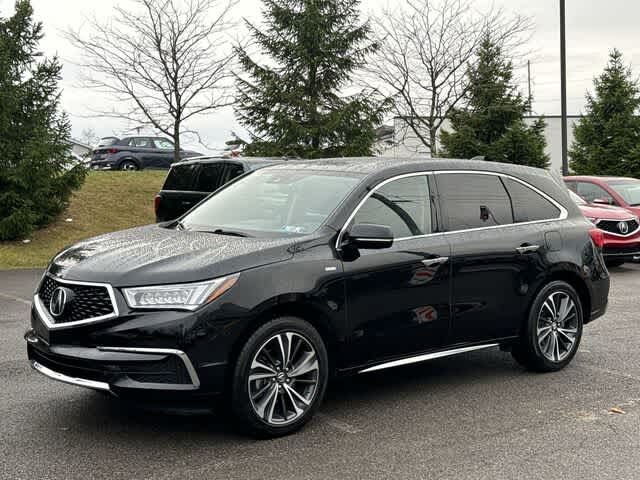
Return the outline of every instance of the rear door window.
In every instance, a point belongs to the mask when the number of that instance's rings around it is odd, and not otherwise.
[[[195,188],[196,191],[205,192],[212,192],[219,188],[222,184],[222,181],[225,168],[225,164],[222,162],[213,162],[209,163],[205,162],[200,165],[200,169]]]
[[[190,191],[195,190],[195,184],[197,176],[198,164],[189,164],[185,165],[175,165],[170,169],[164,184],[163,190]]]
[[[427,177],[422,175],[395,180],[384,185],[378,189],[368,198],[357,212],[354,219],[354,224],[372,224],[388,226],[392,231],[395,238],[403,238],[431,233],[432,217],[431,207]]]
[[[560,215],[560,211],[558,207],[535,191],[523,184],[515,180],[504,177],[502,180],[511,198],[513,207],[514,219],[515,223],[552,219],[557,219]]]
[[[137,138],[132,138],[129,143],[129,146],[133,146],[139,148],[153,148],[154,146],[151,139],[150,138],[142,137],[135,137]]]
[[[436,174],[436,180],[446,228],[450,231],[462,230],[510,224],[514,222],[510,198],[499,176],[488,174],[464,173],[452,173],[448,174]]]

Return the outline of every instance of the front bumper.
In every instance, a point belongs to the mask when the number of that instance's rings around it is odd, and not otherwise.
[[[623,260],[628,262],[640,259],[640,245],[624,246],[611,246],[605,244],[603,251],[603,257],[608,260]]]
[[[34,330],[29,330],[25,335],[28,357],[32,367],[40,373],[52,379],[74,385],[109,392],[115,395],[122,393],[146,390],[181,391],[194,391],[200,388],[200,379],[188,356],[181,350],[173,349],[129,347],[110,347],[106,346],[82,347],[69,345],[51,346],[38,336]]]
[[[28,357],[32,367],[47,377],[70,384],[109,392],[122,397],[148,397],[159,394],[164,399],[207,398],[223,392],[225,388],[230,350],[234,339],[245,323],[236,319],[234,312],[214,304],[194,312],[176,311],[137,311],[129,309],[118,289],[113,289],[116,317],[101,317],[85,322],[54,324],[36,294],[31,312],[31,328],[25,335]]]

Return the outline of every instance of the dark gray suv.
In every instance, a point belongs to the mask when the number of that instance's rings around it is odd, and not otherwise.
[[[93,152],[90,168],[98,170],[138,170],[147,168],[158,169],[168,169],[174,161],[174,144],[166,138],[145,136],[134,136],[121,139],[110,145],[96,148]],[[193,151],[181,150],[181,159],[200,156],[203,154]]]

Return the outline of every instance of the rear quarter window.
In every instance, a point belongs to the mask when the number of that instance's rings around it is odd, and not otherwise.
[[[553,219],[560,217],[560,209],[550,201],[532,189],[521,183],[510,178],[504,177],[503,181],[511,198],[513,209],[515,223]]]
[[[163,190],[192,191],[196,190],[195,186],[196,178],[197,178],[198,164],[189,164],[187,165],[175,165],[170,169],[164,184]]]

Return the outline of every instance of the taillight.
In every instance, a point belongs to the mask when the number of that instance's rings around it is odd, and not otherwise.
[[[604,234],[602,230],[595,228],[593,228],[589,230],[589,234],[594,244],[598,249],[602,249],[604,246],[605,241]]]
[[[161,197],[159,194],[157,194],[154,199],[154,211],[156,215],[157,215],[160,203]]]
[[[106,153],[109,154],[114,154],[118,152],[119,151],[115,148],[110,148],[106,150]]]

